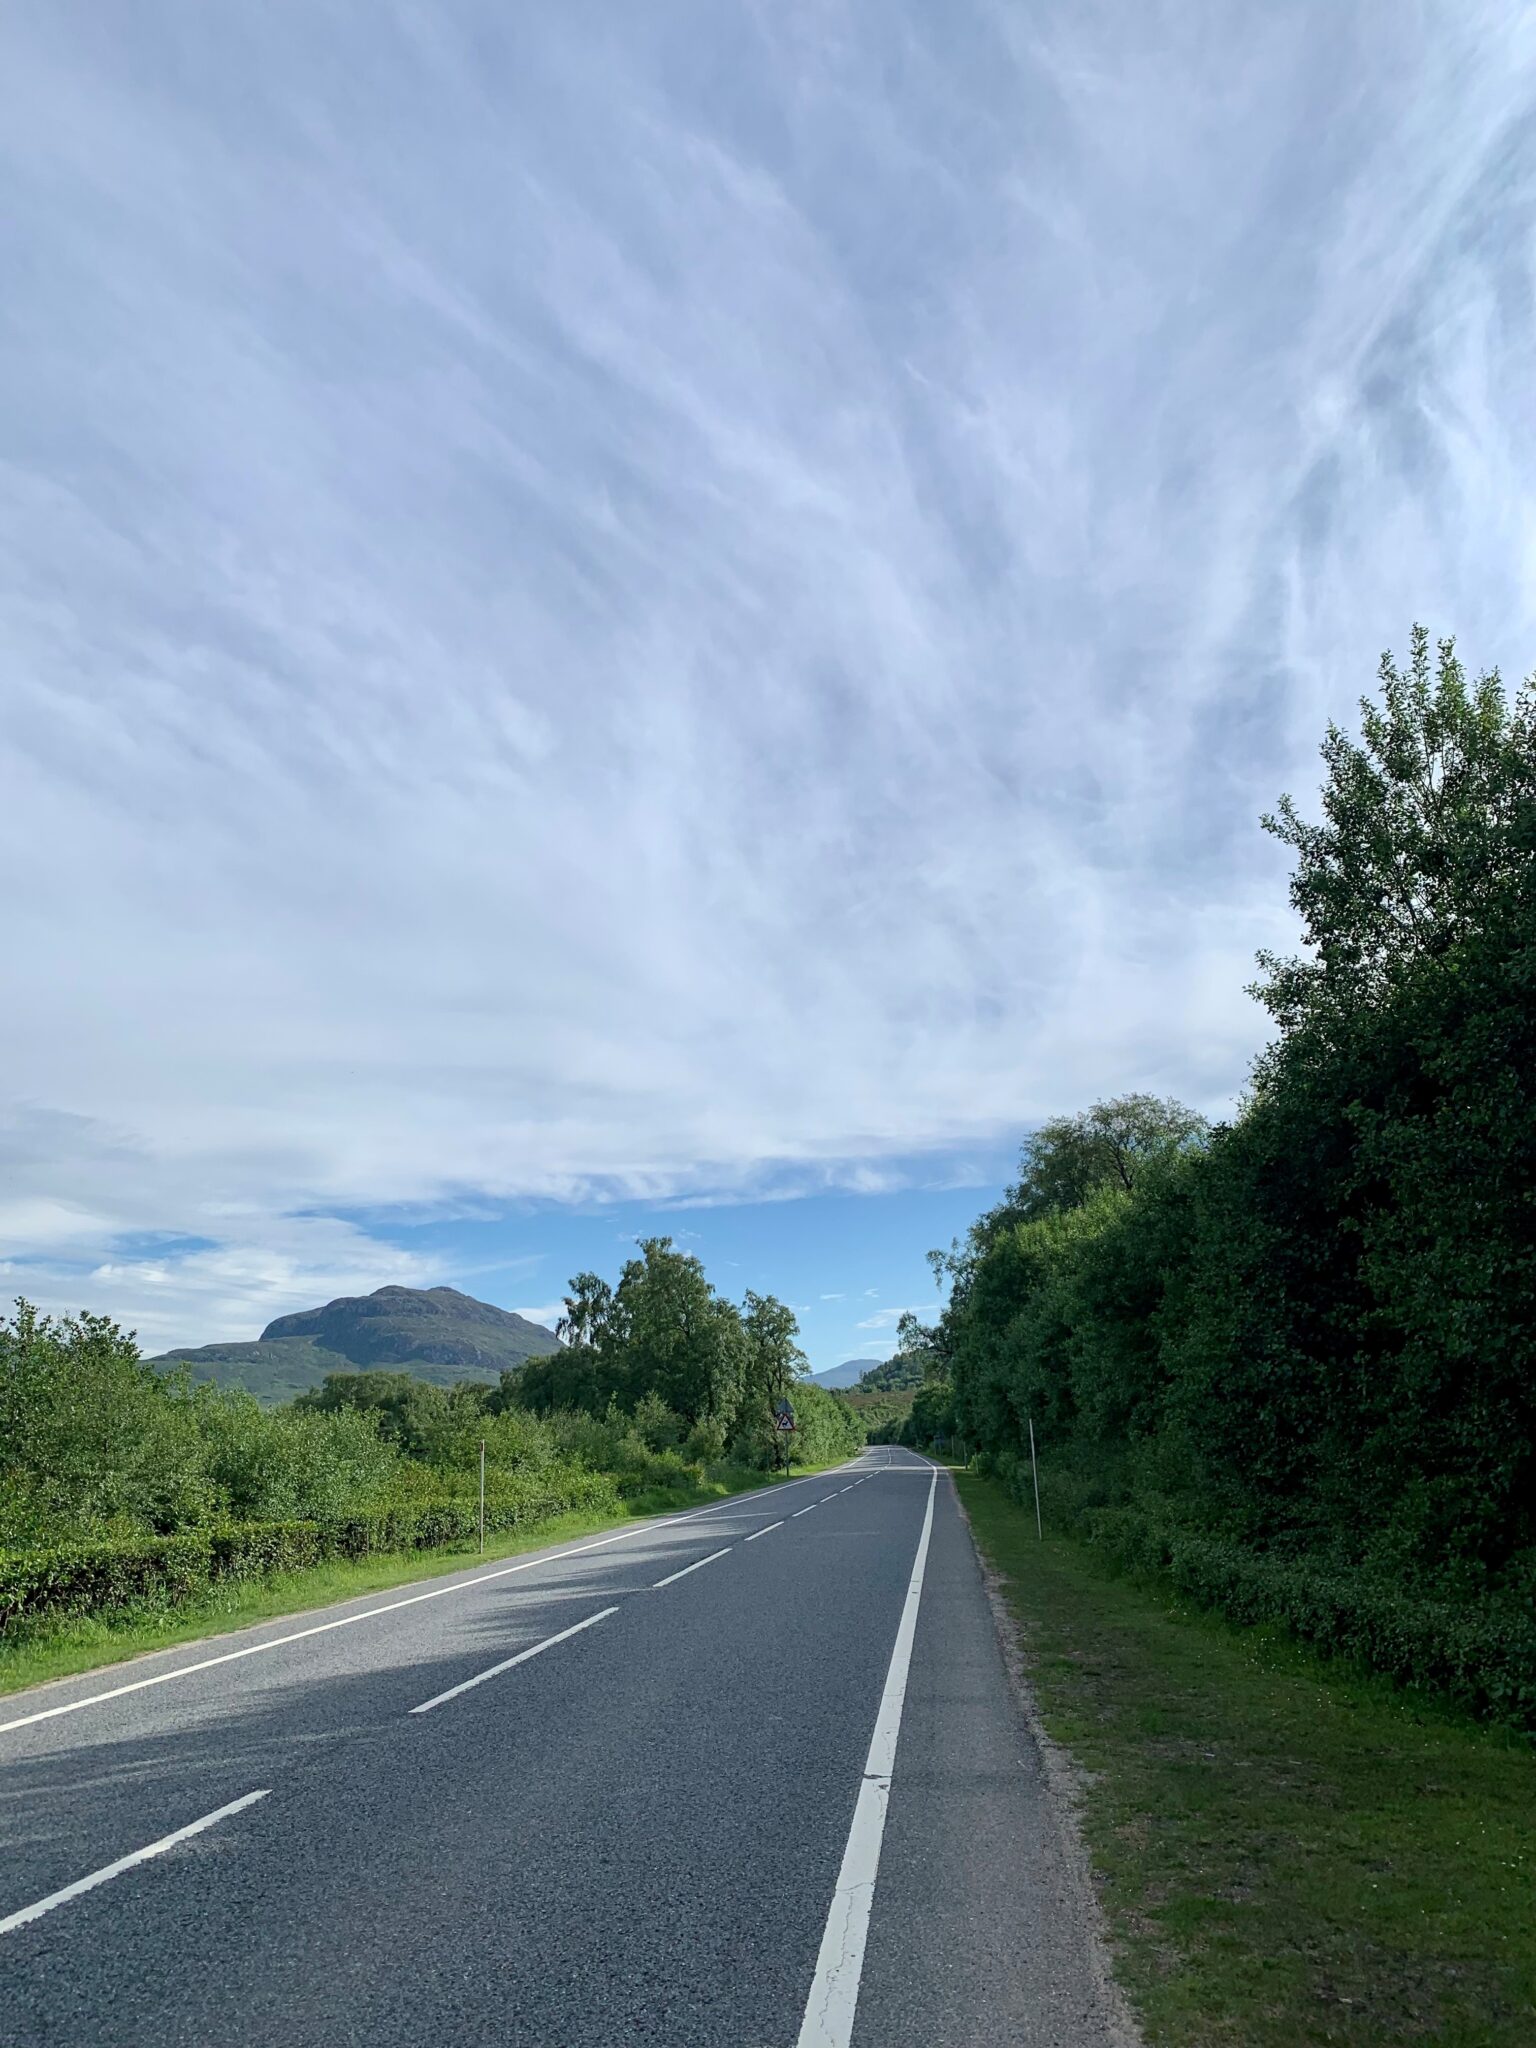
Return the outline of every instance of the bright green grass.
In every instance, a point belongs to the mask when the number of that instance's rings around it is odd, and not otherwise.
[[[52,1621],[24,1634],[0,1638],[0,1694],[122,1662],[133,1657],[279,1617],[303,1613],[377,1591],[470,1569],[482,1559],[474,1546],[379,1554],[354,1562],[336,1559],[306,1570],[274,1574],[257,1581],[226,1581],[210,1588],[193,1600],[166,1609],[138,1609]],[[673,1514],[776,1481],[762,1472],[718,1468],[715,1476],[696,1489],[654,1490],[631,1505],[642,1512],[615,1516],[569,1513],[488,1538],[483,1560],[490,1562],[588,1535],[618,1530],[664,1513]],[[792,1477],[798,1480],[831,1467],[796,1467]]]
[[[1154,2048],[1371,2048],[1414,2042],[1442,2048],[1531,2048],[1536,2042],[1536,1753],[1521,1739],[1475,1725],[1313,1659],[1287,1640],[1185,1609],[1172,1594],[1111,1576],[1083,1546],[1053,1535],[1037,1541],[1032,1510],[1016,1506],[997,1483],[956,1474],[980,1547],[1004,1577],[1045,1723],[1090,1775],[1084,1797],[1084,1824],[1124,1982]]]

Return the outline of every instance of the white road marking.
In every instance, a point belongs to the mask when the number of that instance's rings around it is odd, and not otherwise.
[[[796,1512],[789,1519],[799,1518],[801,1515],[811,1512],[819,1503],[813,1503],[806,1507]]]
[[[667,1586],[727,1554],[733,1546],[727,1546],[653,1583],[652,1590],[658,1590]]]
[[[924,1520],[842,1864],[826,1922],[814,1976],[796,2048],[850,2048],[864,1956],[932,1524],[937,1471],[932,1475]]]
[[[784,1521],[780,1520],[750,1534],[743,1540],[750,1542],[785,1525]]]
[[[0,1920],[0,1935],[10,1932],[39,1918],[56,1907],[107,1882],[131,1868],[159,1855],[268,1796],[270,1787],[249,1793],[194,1822],[11,1914]]]
[[[822,1497],[822,1504],[836,1497],[836,1492],[827,1496]]]
[[[420,1603],[468,1591],[495,1580],[608,1547],[655,1530],[676,1526],[760,1499],[765,1494],[812,1482],[819,1474],[761,1489],[680,1515],[647,1522],[600,1539],[507,1565],[397,1600],[216,1655],[0,1723],[0,1735],[195,1674],[199,1672],[382,1616]]]
[[[587,1629],[618,1611],[617,1606],[611,1606],[538,1643],[409,1710],[413,1714],[422,1714],[527,1661],[559,1643]]]

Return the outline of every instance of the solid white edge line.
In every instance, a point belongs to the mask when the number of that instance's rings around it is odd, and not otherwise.
[[[818,1474],[760,1489],[677,1516],[647,1522],[594,1541],[508,1565],[414,1595],[207,1658],[75,1700],[0,1722],[0,1735],[222,1665],[372,1619],[430,1600],[465,1592],[497,1579],[592,1552],[655,1530],[680,1525],[822,1477]]]
[[[270,1787],[251,1792],[192,1823],[72,1883],[36,1902],[0,1919],[0,1936],[8,1933],[39,1918],[56,1907],[105,1883],[133,1867],[166,1852],[181,1843],[270,1795]]]
[[[745,1542],[750,1542],[785,1525],[783,1520],[767,1525],[761,1529],[753,1532],[744,1539]]]
[[[462,1682],[410,1710],[410,1714],[422,1714],[527,1661],[553,1646],[587,1629],[618,1611],[617,1606],[610,1606],[516,1654]]]
[[[657,1590],[669,1586],[681,1578],[726,1555],[733,1546],[727,1546],[682,1568],[659,1581],[653,1583],[651,1590]]]
[[[837,1884],[831,1902],[796,2048],[850,2048],[906,1689],[931,1532],[938,1469],[933,1470],[924,1519]]]

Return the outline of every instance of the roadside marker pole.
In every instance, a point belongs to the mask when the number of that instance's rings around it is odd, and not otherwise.
[[[1029,1428],[1032,1476],[1037,1523],[1037,1539],[1043,1540],[1043,1528],[1041,1517],[1034,1430],[1032,1416],[1029,1421]]]
[[[486,1441],[483,1437],[480,1443],[479,1481],[479,1548],[483,1555],[485,1547],[485,1487]]]

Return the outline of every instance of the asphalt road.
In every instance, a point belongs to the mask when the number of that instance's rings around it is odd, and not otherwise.
[[[629,2043],[745,2048],[1105,2047],[1111,2039],[1080,1901],[1063,1866],[1039,1760],[1015,1710],[974,1555],[947,1476],[905,1452],[873,1449],[847,1468],[613,1538],[493,1565],[0,1699],[0,2042],[13,2048],[626,2048]]]

